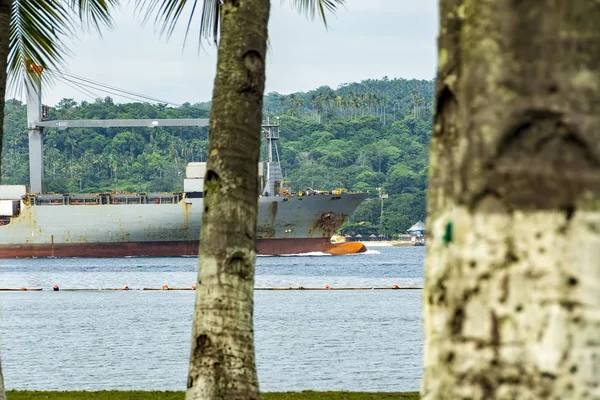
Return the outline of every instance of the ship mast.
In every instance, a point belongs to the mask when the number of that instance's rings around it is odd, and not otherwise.
[[[43,189],[43,128],[39,126],[42,120],[42,105],[41,96],[42,92],[41,83],[41,76],[43,67],[36,65],[29,61],[27,65],[27,74],[25,78],[26,97],[27,105],[27,125],[29,145],[29,150],[30,188],[30,192],[35,193],[42,193]]]
[[[267,169],[266,174],[266,182],[262,194],[264,196],[274,196],[279,194],[278,191],[282,179],[282,175],[276,142],[280,136],[279,121],[271,122],[267,116],[267,120],[262,124],[262,130],[265,138],[266,152],[266,165]]]

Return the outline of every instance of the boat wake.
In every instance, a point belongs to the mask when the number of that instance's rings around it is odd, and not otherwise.
[[[360,254],[368,255],[371,254],[381,254],[381,252],[377,250],[367,249],[367,251],[362,253],[357,253]]]
[[[333,255],[328,253],[317,251],[315,252],[300,253],[294,254],[272,255],[268,255],[260,254],[256,257],[314,257],[329,256]],[[365,255],[382,254],[377,250],[368,250],[361,253],[343,254],[345,255],[352,256]]]
[[[315,252],[299,253],[295,254],[291,254],[273,255],[266,255],[260,254],[256,256],[258,257],[303,257],[307,256],[311,257],[318,256],[331,256],[331,254],[317,251]]]

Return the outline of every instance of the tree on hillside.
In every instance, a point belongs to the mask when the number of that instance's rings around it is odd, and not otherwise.
[[[202,5],[201,32],[204,36],[219,39],[217,69],[213,93],[209,132],[209,139],[199,257],[199,267],[190,366],[187,387],[187,399],[259,399],[259,393],[255,367],[252,323],[256,227],[259,193],[257,167],[260,151],[260,147],[267,39],[267,28],[270,6],[270,0],[203,0]],[[139,0],[138,5],[147,8],[149,15],[155,14],[164,32],[172,32],[186,4],[186,0],[154,0],[150,2]],[[318,12],[325,22],[325,10],[333,11],[342,0],[306,0],[293,2],[299,9],[313,15]],[[195,10],[200,1],[189,1]],[[193,10],[188,25],[192,22]]]
[[[598,398],[599,319],[600,227],[600,36],[600,7],[595,0],[523,1],[441,1],[436,117],[430,155],[430,178],[428,198],[428,240],[424,302],[425,355],[422,394],[423,399],[456,398],[490,399],[501,398]]]
[[[69,0],[69,2],[59,2],[48,0],[0,0],[0,154],[2,150],[5,100],[7,84],[10,77],[12,83],[18,85],[23,81],[29,63],[44,66],[53,66],[60,65],[66,51],[60,39],[72,35],[75,30],[74,26],[80,26],[72,15],[77,13],[81,21],[85,21],[88,25],[99,29],[103,25],[110,26],[112,21],[110,17],[110,9],[112,5],[116,4],[117,0]],[[6,400],[2,376],[2,370],[0,364],[0,400]]]

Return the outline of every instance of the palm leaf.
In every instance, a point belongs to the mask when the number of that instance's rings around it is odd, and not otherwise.
[[[29,63],[45,66],[57,67],[62,64],[64,56],[68,51],[58,37],[72,34],[71,25],[71,18],[67,9],[62,2],[55,2],[51,0],[28,1],[24,0],[13,0],[13,6],[11,10],[8,67],[11,85],[20,85],[23,81]]]
[[[78,10],[79,19],[87,24],[88,27],[92,27],[101,34],[101,27],[113,28],[113,21],[110,14],[111,8],[118,6],[119,4],[118,0],[71,0],[71,9]]]
[[[326,16],[327,12],[333,13],[336,11],[337,7],[344,4],[346,0],[289,0],[292,4],[301,14],[305,14],[314,20],[315,15],[318,13],[325,26],[327,27],[327,21]],[[282,0],[283,3],[286,0]]]
[[[72,0],[68,2],[52,0],[12,0],[9,46],[8,69],[10,85],[19,88],[26,76],[28,65],[33,64],[45,67],[60,68],[64,63],[64,57],[71,54],[62,41],[64,38],[75,34],[78,24],[73,15],[78,14],[81,21],[90,26],[99,30],[102,25],[111,27],[110,6],[118,4],[118,0]],[[42,77],[47,81],[52,77],[47,74]],[[40,74],[34,74],[30,76],[35,79],[39,78]]]
[[[184,45],[192,25],[198,5],[198,0],[136,0],[136,9],[145,14],[144,19],[144,24],[154,16],[155,27],[160,31],[160,34],[170,37],[176,27],[186,5],[191,2],[191,10],[188,18],[184,42]],[[202,0],[202,8],[200,20],[199,45],[204,37],[207,41],[212,38],[216,44],[218,40],[220,13],[220,7],[223,3],[223,0]]]
[[[184,42],[184,45],[190,30],[199,0],[136,0],[136,10],[144,12],[144,24],[154,16],[155,27],[159,30],[161,34],[170,37],[176,27],[186,5],[191,2],[191,11],[188,18]],[[220,14],[220,9],[223,4],[230,0],[202,0],[202,8],[200,20],[199,45],[202,41],[202,38],[210,39],[212,38],[217,45],[218,41]],[[318,13],[326,27],[327,21],[326,16],[327,12],[335,12],[338,6],[344,4],[346,0],[288,0],[301,13],[305,13],[312,18]]]

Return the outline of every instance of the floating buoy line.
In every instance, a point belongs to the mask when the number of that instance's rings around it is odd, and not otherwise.
[[[53,285],[51,289],[46,288],[34,287],[6,288],[0,288],[0,292],[19,291],[92,291],[129,291],[133,290],[142,291],[182,291],[189,290],[193,291],[196,290],[196,284],[189,287],[171,287],[166,284],[159,287],[153,287],[131,288],[127,285],[115,288],[61,288],[57,285]],[[254,290],[265,291],[282,291],[305,290],[335,290],[339,291],[360,290],[422,290],[423,286],[402,286],[395,284],[387,286],[353,287],[333,287],[326,283],[323,287],[306,287],[302,286],[292,287],[255,287]]]

